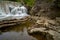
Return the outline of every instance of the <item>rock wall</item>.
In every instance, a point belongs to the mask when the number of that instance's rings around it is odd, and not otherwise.
[[[46,16],[52,18],[54,18],[60,16],[59,14],[60,14],[59,10],[54,7],[55,3],[54,4],[55,0],[36,0],[35,4],[32,8],[30,12],[31,15],[38,16]],[[57,10],[58,10],[58,11],[57,12]],[[56,13],[57,13],[57,14],[56,15]]]

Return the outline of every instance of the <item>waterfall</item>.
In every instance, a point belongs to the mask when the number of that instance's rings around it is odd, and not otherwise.
[[[26,7],[22,6],[20,6],[14,7],[10,5],[9,8],[10,12],[8,13],[3,12],[0,8],[0,12],[1,10],[0,15],[0,20],[4,20],[7,19],[5,20],[10,19],[20,19],[30,15],[27,14],[27,10]]]

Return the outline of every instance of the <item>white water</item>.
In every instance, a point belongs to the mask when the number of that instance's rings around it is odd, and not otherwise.
[[[23,6],[19,7],[19,6],[12,8],[14,6],[10,6],[11,8],[11,10],[8,14],[4,12],[0,9],[0,20],[11,19],[19,19],[23,18],[30,15],[27,14],[27,10],[26,7]]]

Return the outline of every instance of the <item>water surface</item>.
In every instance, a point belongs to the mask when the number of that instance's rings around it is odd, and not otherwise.
[[[39,34],[29,35],[27,31],[27,28],[32,25],[32,22],[26,22],[25,24],[21,24],[19,25],[6,27],[4,28],[0,28],[0,40],[47,40]]]

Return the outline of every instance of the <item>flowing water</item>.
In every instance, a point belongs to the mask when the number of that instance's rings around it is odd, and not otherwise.
[[[28,21],[24,24],[22,24],[14,26],[9,26],[4,28],[0,28],[0,40],[45,40],[47,39],[43,37],[39,34],[29,35],[27,31],[27,28],[31,26],[33,24],[33,20],[32,22],[30,21]],[[0,4],[0,20],[4,20],[7,19],[5,20],[10,19],[20,19],[30,15],[27,14],[27,9],[23,6],[17,6],[17,7],[10,5],[9,8],[7,4],[6,6],[5,4],[7,12],[4,12],[4,7],[2,6],[3,7],[2,9]],[[8,3],[9,3],[9,2],[8,1]],[[9,10],[9,11],[8,12],[8,10]]]
[[[27,14],[27,10],[26,7],[22,6],[18,6],[16,7],[12,5],[9,5],[9,7],[7,7],[9,11],[8,13],[7,13],[3,11],[4,9],[0,7],[0,20],[4,20],[11,19],[20,19],[30,15]]]

